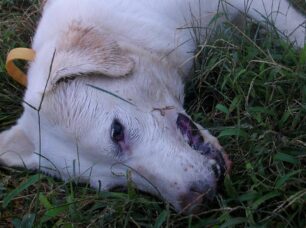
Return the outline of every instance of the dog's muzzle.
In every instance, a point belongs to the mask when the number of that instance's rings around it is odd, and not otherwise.
[[[230,161],[227,156],[222,150],[218,149],[210,142],[205,142],[203,136],[197,126],[193,122],[193,121],[183,114],[179,113],[177,119],[177,126],[180,130],[185,140],[189,145],[192,149],[196,151],[208,159],[209,168],[212,172],[215,179],[214,184],[206,182],[202,180],[195,181],[190,184],[189,189],[186,193],[182,194],[180,198],[180,204],[183,213],[187,213],[194,212],[197,206],[204,201],[212,201],[215,195],[216,187],[220,187],[223,183],[224,178],[225,174],[229,172],[231,162]]]

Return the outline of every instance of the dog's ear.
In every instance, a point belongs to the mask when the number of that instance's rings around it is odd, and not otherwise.
[[[94,73],[101,74],[110,77],[118,77],[125,76],[131,73],[134,67],[134,60],[126,54],[120,47],[117,42],[108,35],[106,31],[100,31],[95,28],[83,26],[79,23],[74,23],[70,25],[68,30],[63,34],[62,39],[58,43],[52,69],[52,81],[65,77]]]
[[[35,157],[34,150],[34,146],[20,126],[21,125],[16,125],[10,129],[1,133],[0,136],[0,164],[3,164],[7,166],[21,167],[25,167],[29,169],[34,169],[38,165]]]

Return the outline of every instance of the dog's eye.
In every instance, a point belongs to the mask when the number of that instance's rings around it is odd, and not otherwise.
[[[124,128],[122,124],[116,119],[115,119],[112,124],[111,129],[111,137],[113,141],[117,143],[120,142],[124,141]]]

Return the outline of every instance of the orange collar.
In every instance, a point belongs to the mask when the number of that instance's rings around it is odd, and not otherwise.
[[[25,48],[17,48],[13,49],[8,53],[6,61],[6,69],[9,75],[15,80],[22,85],[26,87],[27,85],[27,75],[15,65],[14,60],[20,60],[33,61],[35,58],[36,54],[34,50],[33,49]]]

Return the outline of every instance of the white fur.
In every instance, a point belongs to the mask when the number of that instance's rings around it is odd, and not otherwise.
[[[304,45],[305,31],[301,25],[305,22],[304,17],[291,8],[287,1],[271,0],[255,0],[251,1],[237,0],[221,1],[211,0],[47,0],[32,46],[37,55],[28,72],[28,86],[24,99],[29,105],[24,105],[25,110],[17,125],[0,135],[1,161],[8,166],[25,166],[30,169],[38,169],[66,180],[78,178],[82,181],[89,181],[92,186],[106,190],[118,185],[127,185],[127,170],[132,170],[132,178],[138,188],[161,196],[174,205],[177,210],[183,209],[179,197],[190,194],[190,184],[195,183],[204,183],[214,190],[216,182],[211,169],[211,161],[188,146],[176,126],[177,113],[185,113],[182,105],[184,97],[183,91],[184,79],[192,66],[193,51],[196,46],[192,32],[188,27],[195,26],[207,27],[214,15],[226,9],[229,19],[234,19],[240,11],[246,12],[257,21],[272,20],[280,31],[291,35],[291,39],[300,47]],[[128,131],[128,145],[121,154],[116,154],[116,149],[110,138],[110,127],[114,118],[120,119]],[[202,135],[216,147],[221,148],[217,140],[205,130]],[[94,85],[116,94],[131,103],[129,103],[87,85]],[[56,81],[72,75],[77,79],[67,83]],[[201,40],[205,40],[205,30],[201,30]],[[221,17],[219,22],[226,19]]]

